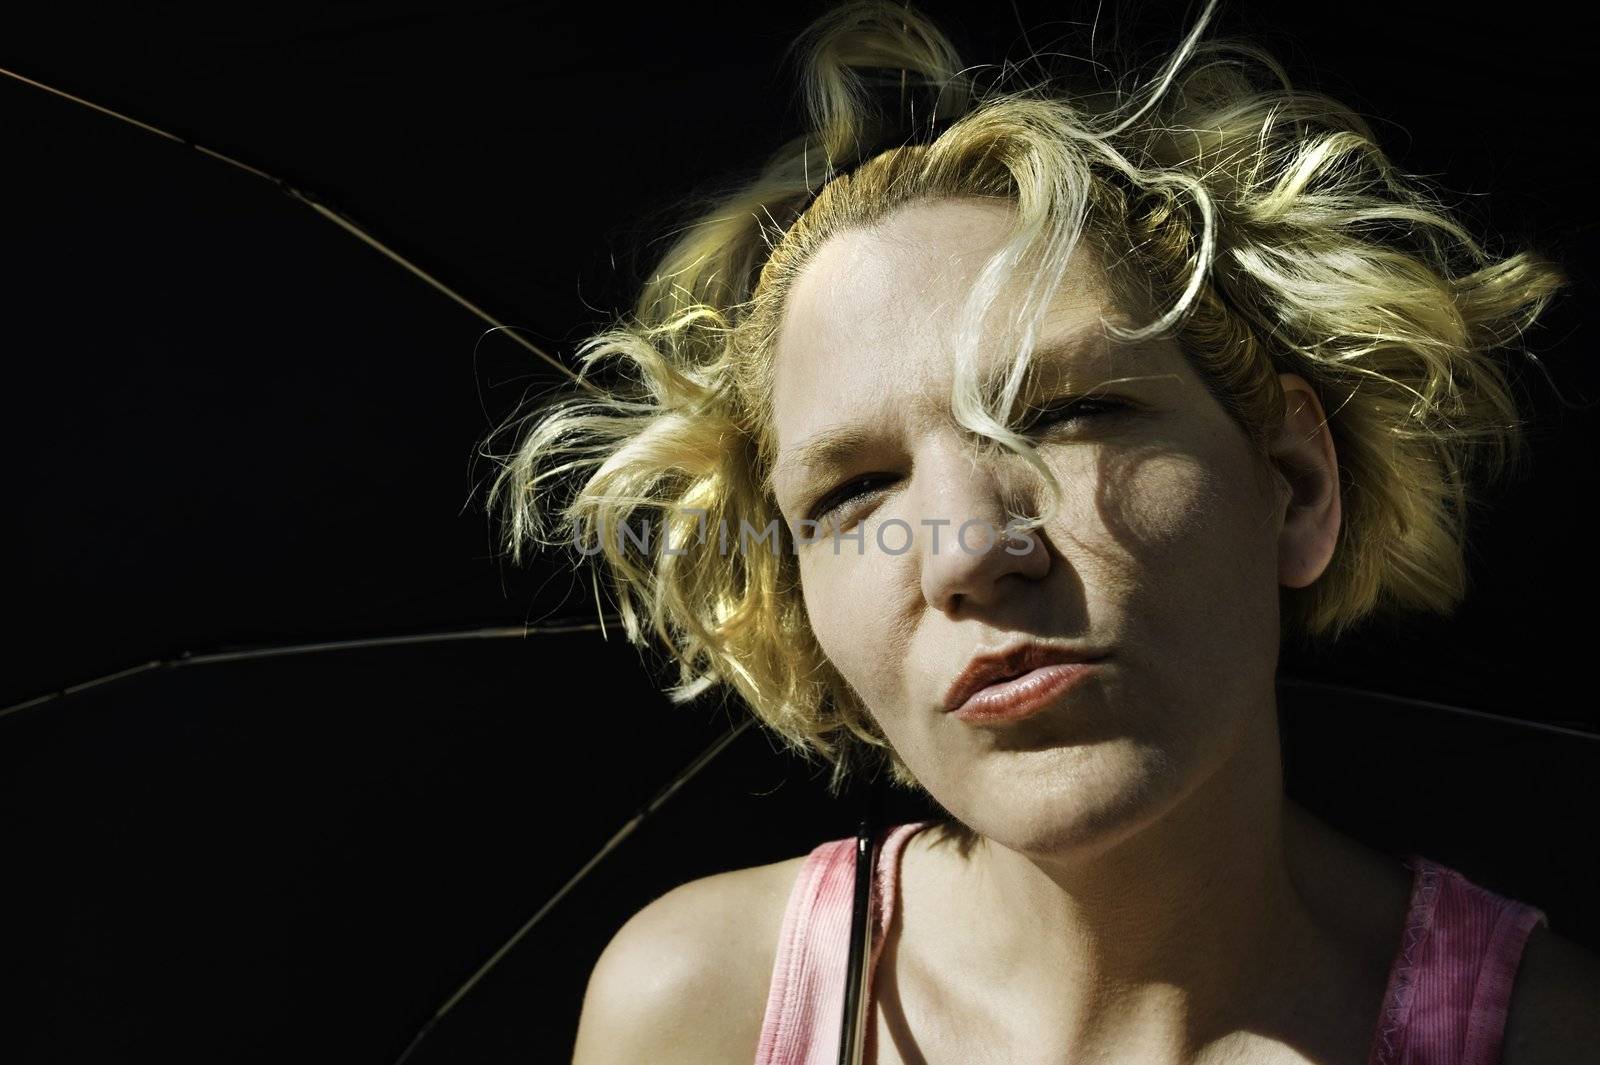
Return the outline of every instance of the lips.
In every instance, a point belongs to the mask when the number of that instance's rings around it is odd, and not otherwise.
[[[1104,658],[1105,654],[1085,648],[1027,642],[998,653],[975,657],[949,687],[943,705],[945,712],[957,712],[986,689],[1048,667],[1090,663]],[[1081,671],[1053,671],[1059,673]]]

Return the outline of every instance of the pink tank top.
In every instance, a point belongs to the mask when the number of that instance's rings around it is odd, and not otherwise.
[[[1367,1065],[1498,1065],[1511,990],[1526,939],[1536,924],[1549,925],[1543,910],[1492,893],[1449,868],[1412,853],[1402,860],[1414,872],[1409,911],[1392,966]],[[785,910],[755,1065],[836,1065],[840,1038],[854,882],[854,837],[823,843],[811,852],[798,875]],[[881,837],[874,876],[873,944],[868,965],[874,970],[896,906],[899,857],[908,839],[931,822],[915,822],[892,827]],[[873,1061],[872,1027],[868,1027],[865,1060]]]

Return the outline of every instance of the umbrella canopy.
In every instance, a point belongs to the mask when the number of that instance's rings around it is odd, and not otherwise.
[[[12,620],[0,707],[183,650],[293,643],[580,618],[593,604],[563,557],[516,571],[495,562],[474,447],[524,393],[557,385],[559,374],[395,263],[251,175],[36,87],[0,78],[0,112],[8,121],[6,492],[18,534],[5,582]],[[391,1061],[434,1007],[731,716],[716,708],[669,710],[652,666],[613,636],[578,630],[527,638],[381,646],[150,673],[0,718],[9,880],[7,998],[30,1023],[9,1029],[6,1060],[282,1059],[291,1052],[348,1061]],[[797,128],[779,52],[816,11],[756,5],[618,13],[588,5],[437,4],[106,7],[68,1],[7,20],[0,65],[256,165],[343,208],[402,253],[544,348],[561,354],[628,298],[685,195],[748,168]],[[1532,341],[1570,400],[1596,394],[1580,311],[1595,297],[1594,209],[1572,130],[1585,105],[1579,42],[1556,5],[1491,29],[1370,3],[1291,11],[1255,1],[1232,5],[1223,26],[1264,38],[1294,72],[1371,113],[1403,166],[1473,196],[1467,215],[1564,261],[1575,285]],[[1558,933],[1600,945],[1586,902],[1600,884],[1593,858],[1561,844],[1592,822],[1596,744],[1568,734],[1286,684],[1289,788],[1301,801],[1376,846],[1421,850],[1546,908]],[[1457,618],[1376,625],[1326,655],[1286,651],[1285,674],[1577,728],[1600,730],[1583,672],[1595,589],[1582,515],[1597,486],[1591,413],[1563,408],[1537,372],[1522,372],[1523,392],[1541,424],[1532,474],[1474,524],[1475,589]],[[585,975],[610,931],[653,895],[692,876],[792,855],[853,830],[853,808],[826,800],[816,776],[750,731],[609,861],[419,1051],[417,1060],[559,1060],[568,1053]],[[1063,42],[1059,6],[1019,2],[1011,20],[989,4],[928,3],[977,63]],[[1128,42],[1147,52],[1175,39],[1185,23],[1167,10],[1117,19]]]

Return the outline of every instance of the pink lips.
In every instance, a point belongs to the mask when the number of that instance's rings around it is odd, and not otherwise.
[[[1094,662],[1059,664],[1044,666],[1012,679],[995,683],[981,689],[970,696],[952,713],[956,717],[971,724],[988,724],[1016,721],[1034,715],[1083,682],[1098,667]]]
[[[1019,720],[1040,711],[1093,674],[1104,654],[1085,649],[1026,641],[998,653],[976,656],[952,683],[945,698],[944,710],[969,723],[995,723]]]

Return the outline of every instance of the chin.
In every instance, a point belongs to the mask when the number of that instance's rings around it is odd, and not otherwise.
[[[1182,780],[1162,753],[1125,740],[1044,750],[994,752],[985,757],[990,766],[972,769],[958,778],[982,784],[945,804],[946,808],[985,838],[1020,853],[1048,854],[1057,859],[1087,860],[1117,844],[1156,819],[1182,792]]]

